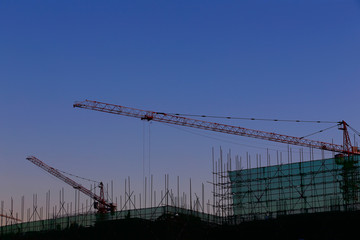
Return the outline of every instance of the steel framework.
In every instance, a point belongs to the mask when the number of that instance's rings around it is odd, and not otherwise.
[[[95,204],[95,208],[97,208],[99,213],[105,213],[109,211],[113,212],[116,210],[116,206],[112,203],[109,202],[104,199],[103,187],[103,183],[101,181],[99,185],[100,191],[100,196],[99,196],[88,189],[84,187],[80,184],[67,177],[56,169],[53,168],[49,166],[37,158],[33,156],[30,156],[26,158],[26,159],[44,170],[63,181],[71,186],[75,189],[77,189],[86,195],[90,197],[96,201]]]
[[[348,155],[359,155],[360,151],[356,147],[352,147],[347,130],[347,123],[344,121],[339,122],[339,126],[342,126],[341,130],[343,130],[344,145],[341,145],[291,136],[257,130],[249,129],[237,126],[233,126],[224,124],[187,118],[175,115],[138,109],[117,105],[88,100],[80,102],[76,102],[73,107],[81,108],[103,112],[138,118],[143,120],[154,121],[183,126],[218,132],[235,135],[261,139],[276,142],[313,148],[342,153]]]
[[[230,181],[226,186],[231,189],[233,201],[234,216],[239,221],[259,219],[274,218],[280,215],[336,211],[350,211],[359,210],[360,206],[359,198],[360,194],[358,185],[359,179],[359,156],[350,156],[343,159],[326,159],[272,166],[238,170],[228,172]]]

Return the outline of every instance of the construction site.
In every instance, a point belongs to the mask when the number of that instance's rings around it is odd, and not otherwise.
[[[232,156],[231,151],[224,154],[221,148],[218,157],[212,151],[212,178],[208,183],[211,187],[211,193],[205,193],[204,182],[200,186],[201,192],[195,192],[190,178],[187,191],[179,192],[179,175],[175,179],[176,184],[170,184],[169,175],[164,176],[164,187],[154,186],[153,176],[145,179],[143,195],[133,192],[130,176],[121,184],[123,191],[121,195],[113,197],[113,183],[94,182],[90,188],[85,187],[67,174],[46,164],[35,156],[26,156],[26,160],[64,183],[64,188],[71,187],[75,190],[75,202],[65,202],[63,189],[57,194],[47,192],[44,207],[38,204],[38,194],[33,194],[31,207],[25,208],[25,198],[22,197],[19,210],[15,211],[13,200],[5,206],[5,202],[1,201],[0,229],[1,239],[85,239],[103,237],[127,239],[145,237],[149,239],[216,239],[241,233],[243,237],[255,237],[272,239],[336,239],[353,234],[355,230],[351,230],[360,215],[360,172],[359,167],[360,151],[355,142],[350,140],[349,128],[360,135],[344,121],[337,122],[336,126],[342,133],[342,145],[250,129],[189,118],[178,115],[141,110],[107,103],[86,100],[81,102],[76,102],[73,107],[136,118],[146,121],[154,121],[227,134],[260,139],[288,145],[287,157],[280,153],[252,156],[246,153],[246,157]],[[319,151],[323,156],[319,159],[314,159],[314,151]],[[56,205],[50,203],[50,197],[60,199]],[[333,157],[325,158],[324,152],[331,152]],[[292,145],[301,147],[296,152],[292,149]],[[309,149],[310,154],[304,155],[303,149]],[[80,194],[86,197],[85,203],[81,198]]]

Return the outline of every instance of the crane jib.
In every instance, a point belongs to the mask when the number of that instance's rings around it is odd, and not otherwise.
[[[342,145],[307,139],[300,137],[289,136],[281,134],[268,132],[223,124],[219,123],[193,119],[175,115],[138,109],[117,105],[88,100],[80,102],[76,102],[73,107],[81,108],[103,112],[114,114],[127,116],[142,119],[140,120],[154,121],[201,129],[211,131],[260,139],[282,143],[330,151],[348,154],[349,155],[360,154],[360,152],[357,147],[352,147],[349,138],[347,138],[346,144]],[[340,123],[344,125],[344,136],[348,135],[346,128],[346,124],[344,121]]]
[[[105,200],[103,196],[99,196],[88,189],[82,186],[82,185],[67,177],[61,173],[56,169],[49,166],[37,158],[33,156],[30,156],[26,158],[26,159],[59,179],[85,194],[101,204],[102,205],[106,206],[108,208],[102,207],[100,205],[99,212],[104,213],[108,211],[108,210],[113,211],[115,211],[116,207],[116,205]],[[100,184],[100,192],[103,192],[102,186],[103,186],[101,182]]]

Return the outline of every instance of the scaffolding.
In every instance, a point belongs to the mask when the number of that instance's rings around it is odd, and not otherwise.
[[[112,214],[97,215],[92,205],[86,198],[86,204],[80,204],[80,192],[75,190],[74,212],[72,202],[64,202],[64,188],[59,193],[59,205],[50,204],[50,191],[46,193],[46,208],[38,207],[37,194],[33,196],[33,206],[25,211],[24,195],[21,200],[21,211],[19,215],[14,209],[11,197],[11,208],[5,213],[4,201],[1,201],[1,209],[0,213],[24,221],[20,223],[11,218],[0,217],[0,235],[12,233],[22,233],[32,231],[61,230],[76,226],[90,227],[101,221],[114,220],[130,218],[139,218],[154,221],[169,214],[185,214],[199,217],[203,221],[214,224],[236,224],[246,221],[270,219],[283,215],[304,214],[322,212],[354,211],[360,210],[359,167],[360,156],[349,156],[337,155],[327,159],[315,160],[310,150],[310,160],[304,161],[302,148],[300,151],[300,158],[298,162],[292,162],[292,151],[289,147],[287,163],[283,163],[282,152],[277,152],[277,165],[271,165],[270,156],[267,151],[267,159],[261,159],[261,154],[256,154],[256,158],[251,158],[250,154],[246,153],[246,160],[235,155],[235,164],[232,165],[231,152],[230,150],[224,158],[222,149],[220,147],[220,157],[215,161],[213,148],[212,157],[213,176],[212,183],[212,205],[209,198],[206,204],[204,193],[204,183],[201,189],[201,198],[193,192],[191,178],[189,182],[189,194],[180,194],[179,177],[177,177],[176,191],[170,188],[169,175],[165,175],[165,188],[160,191],[154,191],[152,176],[150,182],[145,178],[145,185],[149,182],[148,196],[145,189],[145,196],[136,195],[130,185],[130,177],[126,178],[124,187],[125,195],[119,195],[119,211]],[[113,199],[113,182],[111,182],[111,199]],[[156,200],[156,196],[160,196],[160,199]],[[117,196],[114,201],[118,203]]]
[[[224,179],[214,183],[221,189],[217,196],[224,203],[221,207],[224,211],[232,208],[233,214],[228,216],[228,220],[235,224],[246,221],[275,218],[282,215],[286,215],[336,211],[350,211],[359,210],[360,206],[359,197],[359,156],[348,156],[338,155],[333,158],[327,159],[304,161],[294,163],[280,164],[271,166],[251,168],[235,170],[228,169],[217,171],[218,179]],[[225,179],[229,179],[226,183]]]
[[[133,209],[118,211],[114,213],[99,214],[94,212],[90,213],[68,216],[55,217],[53,218],[42,220],[28,222],[13,224],[0,227],[0,236],[8,234],[15,234],[38,231],[62,230],[74,227],[91,227],[100,222],[115,220],[134,218],[145,219],[145,220],[154,221],[158,220],[165,216],[190,215],[198,218],[202,221],[215,224],[220,221],[217,217],[213,215],[173,206],[161,206],[157,207],[138,209]]]
[[[192,188],[191,178],[189,182],[189,193],[183,192],[180,195],[180,180],[179,175],[176,179],[176,190],[172,189],[170,185],[169,174],[165,174],[165,186],[163,190],[154,191],[153,186],[153,177],[151,174],[151,181],[144,181],[145,186],[149,184],[149,188],[145,188],[145,197],[140,194],[135,194],[130,183],[130,176],[125,180],[124,189],[124,194],[114,198],[119,210],[113,213],[108,213],[98,214],[92,203],[94,200],[85,198],[85,204],[80,201],[80,191],[75,188],[75,202],[67,202],[65,197],[64,188],[59,192],[59,203],[50,202],[50,189],[46,194],[45,207],[40,207],[38,203],[38,195],[34,193],[32,201],[32,207],[26,210],[24,195],[21,199],[20,213],[15,211],[13,199],[11,198],[11,207],[7,212],[5,206],[4,201],[1,201],[0,210],[0,238],[4,235],[30,232],[37,231],[62,230],[74,227],[90,227],[95,226],[98,222],[135,218],[151,221],[156,221],[170,216],[183,215],[189,215],[211,224],[218,224],[222,222],[219,216],[211,213],[210,205],[210,200],[205,201],[205,193],[204,184],[202,183],[201,193],[200,198]],[[113,182],[111,182],[111,199],[114,199],[113,194]],[[147,194],[146,189],[151,191]]]
[[[234,213],[232,205],[231,183],[230,181],[228,172],[232,172],[231,157],[231,151],[228,152],[225,159],[223,157],[223,152],[221,147],[220,150],[220,157],[215,161],[214,154],[214,147],[212,150],[212,164],[213,170],[212,172],[213,176],[212,183],[213,187],[212,191],[213,199],[212,211],[215,216],[217,216],[220,221],[219,224],[231,224]],[[239,157],[237,155],[236,159]]]

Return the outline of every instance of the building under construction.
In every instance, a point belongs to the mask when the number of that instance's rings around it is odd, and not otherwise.
[[[228,169],[228,164],[224,165],[220,171],[215,172],[217,189],[215,192],[226,222],[236,224],[247,221],[273,219],[285,215],[308,214],[312,213],[356,211],[360,209],[359,168],[359,156],[350,156],[336,155],[335,158],[288,163],[262,167],[250,168],[235,170]],[[219,164],[220,168],[224,164]]]
[[[336,224],[345,224],[345,222],[359,218],[360,196],[359,182],[360,178],[359,171],[359,156],[347,156],[337,155],[336,157],[327,159],[281,163],[274,165],[260,166],[260,159],[256,159],[257,166],[252,168],[249,163],[248,168],[242,168],[237,157],[235,161],[237,170],[232,170],[230,155],[227,162],[223,161],[221,155],[218,162],[214,162],[213,197],[213,204],[209,202],[207,211],[198,200],[194,201],[194,205],[179,206],[171,190],[166,190],[166,194],[158,205],[148,208],[137,208],[130,195],[128,200],[133,203],[131,208],[126,208],[126,204],[117,211],[112,213],[101,213],[93,211],[72,214],[68,213],[25,221],[21,223],[15,221],[11,221],[1,227],[1,235],[5,236],[16,233],[58,231],[78,227],[93,228],[102,224],[124,224],[129,219],[143,219],[137,227],[146,225],[148,229],[150,225],[166,221],[170,226],[176,221],[176,216],[192,216],[207,225],[207,231],[215,226],[216,231],[223,231],[221,226],[234,226],[231,231],[248,231],[249,236],[253,235],[251,226],[272,226],[271,235],[280,229],[279,222],[282,230],[287,223],[286,237],[291,235],[294,228],[300,224],[309,224],[305,227],[311,230],[311,225],[317,221],[332,221],[336,219],[346,219]],[[325,229],[330,230],[330,224]],[[317,230],[312,229],[312,234]],[[188,224],[175,222],[176,224]]]

